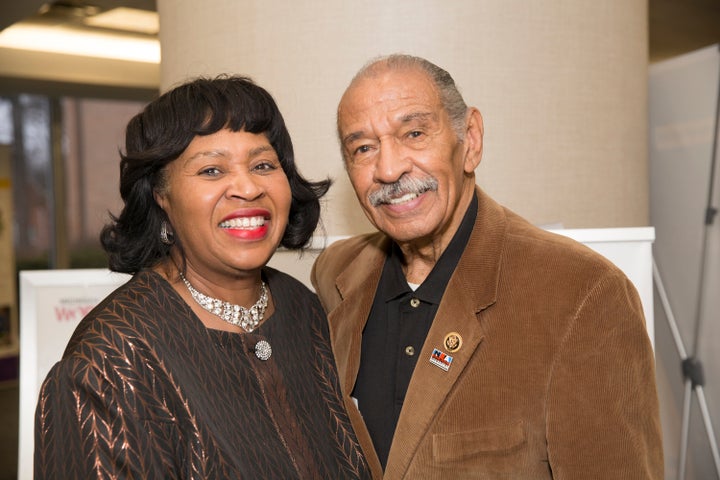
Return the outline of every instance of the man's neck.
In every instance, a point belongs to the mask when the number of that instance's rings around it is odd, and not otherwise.
[[[398,243],[404,259],[402,268],[407,282],[421,285],[433,269],[457,232],[463,219],[474,194],[474,185],[472,191],[461,199],[457,206],[455,219],[446,231],[435,235],[431,238],[421,238],[406,242]]]

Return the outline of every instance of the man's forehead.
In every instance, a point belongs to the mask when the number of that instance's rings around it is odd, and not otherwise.
[[[340,102],[340,108],[349,107],[357,103],[367,103],[395,101],[425,97],[429,100],[439,100],[439,95],[434,84],[426,72],[416,68],[412,69],[387,69],[355,79],[347,89]]]
[[[360,122],[371,117],[384,117],[388,120],[403,122],[426,119],[432,117],[437,118],[438,112],[442,107],[439,96],[434,85],[423,72],[412,70],[399,71],[389,70],[381,74],[360,78],[354,82],[345,93],[338,107],[338,120],[339,126],[344,126],[349,123]]]

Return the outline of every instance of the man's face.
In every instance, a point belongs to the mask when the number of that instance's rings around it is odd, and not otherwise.
[[[410,242],[436,242],[439,238],[445,246],[460,224],[464,211],[458,211],[458,205],[472,196],[474,185],[473,171],[479,160],[479,155],[468,154],[465,142],[460,142],[434,85],[425,73],[416,69],[383,70],[377,74],[360,79],[350,86],[341,100],[338,110],[338,129],[348,175],[366,215],[375,226],[399,243]]]

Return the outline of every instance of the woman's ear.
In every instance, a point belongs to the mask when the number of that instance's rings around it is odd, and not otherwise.
[[[163,211],[167,211],[166,209],[167,203],[167,199],[166,194],[155,189],[154,191],[153,189],[153,196],[155,201],[160,207]]]
[[[157,203],[164,211],[165,209],[165,196],[161,193],[156,190],[153,190],[153,198],[155,199],[155,203]]]
[[[472,173],[481,162],[483,149],[483,140],[484,128],[482,116],[478,109],[474,107],[469,107],[466,115],[465,128],[465,136],[464,140],[466,151],[464,166],[465,173]]]

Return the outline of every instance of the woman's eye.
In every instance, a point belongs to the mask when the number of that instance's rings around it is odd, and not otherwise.
[[[202,169],[199,173],[200,175],[211,176],[217,176],[222,172],[216,167],[209,167]]]
[[[257,164],[253,167],[253,170],[262,172],[275,170],[279,167],[273,162],[267,161],[263,162],[261,162]]]

